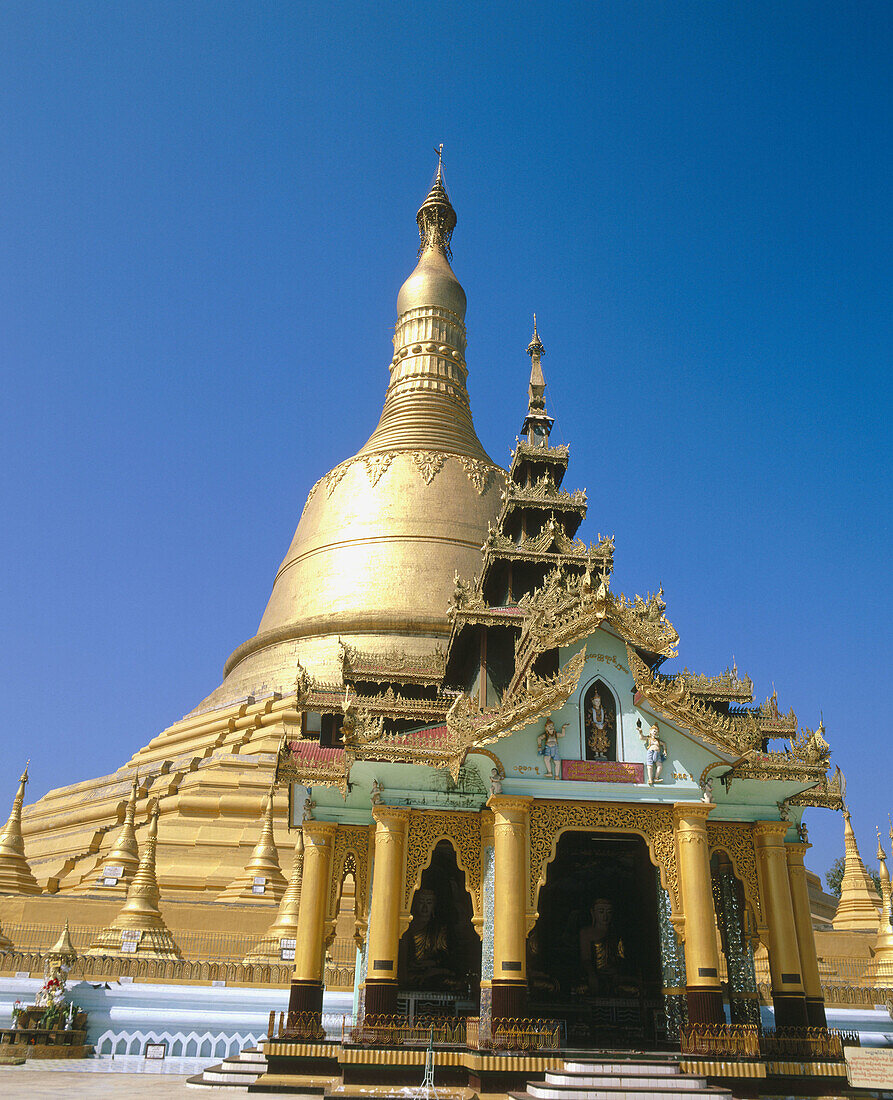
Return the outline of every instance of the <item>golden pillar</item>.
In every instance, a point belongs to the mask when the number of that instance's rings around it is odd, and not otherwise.
[[[325,923],[328,899],[330,891],[334,840],[338,825],[334,822],[310,820],[303,822],[304,849],[301,896],[296,937],[295,966],[292,979],[288,1013],[310,1013],[321,1014],[324,983],[325,943]]]
[[[714,908],[706,822],[713,805],[708,803],[679,803],[674,806],[674,821],[680,888],[684,920],[684,937],[686,972],[686,993],[689,1021],[693,1023],[719,1024],[725,1022],[722,993],[719,978],[719,957],[716,934],[717,923]]]
[[[823,993],[817,958],[808,893],[808,887],[804,862],[805,852],[811,845],[799,842],[785,845],[792,905],[798,945],[801,977],[805,995],[808,1026],[827,1027]]]
[[[754,836],[763,906],[769,930],[768,953],[776,1027],[805,1027],[808,1019],[801,967],[801,957],[797,934],[784,838],[790,826],[786,821],[759,821],[754,824]]]
[[[391,1015],[397,1011],[397,969],[407,830],[411,813],[409,807],[372,806],[372,814],[376,821],[372,897],[368,932],[367,973],[363,996],[363,1010],[366,1015]]]
[[[494,815],[494,943],[491,1000],[492,1019],[524,1016],[527,1008],[526,949],[527,851],[528,817],[532,798],[494,795],[486,802]]]

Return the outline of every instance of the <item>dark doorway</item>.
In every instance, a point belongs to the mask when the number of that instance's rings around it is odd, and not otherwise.
[[[659,936],[653,868],[643,838],[628,835],[569,832],[560,836],[555,860],[551,863],[537,903],[540,916],[528,939],[528,979],[531,1015],[566,1019],[568,1046],[615,1048],[640,1046],[657,1040],[656,1023],[662,1004]]]
[[[425,869],[412,901],[412,922],[400,940],[398,960],[398,987],[413,1003],[412,1015],[423,1014],[427,1011],[442,1015],[452,1011],[473,1012],[478,1004],[481,967],[481,942],[473,928],[471,899],[465,887],[464,875],[458,866],[454,849],[448,841],[442,840],[435,846],[430,866]],[[438,994],[427,1000],[419,994]]]

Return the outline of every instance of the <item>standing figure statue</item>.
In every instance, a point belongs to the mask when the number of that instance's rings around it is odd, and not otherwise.
[[[302,820],[305,822],[314,820],[313,811],[316,805],[315,801],[308,795],[303,803]]]
[[[371,787],[371,805],[382,805],[382,798],[383,788],[377,779],[373,779]]]
[[[588,740],[589,746],[595,756],[599,757],[607,755],[610,742],[607,727],[607,717],[599,691],[594,689],[592,696],[588,718]]]
[[[655,782],[661,782],[663,762],[667,759],[666,745],[659,737],[659,728],[657,723],[652,724],[647,735],[643,732],[641,719],[637,719],[637,730],[646,747],[646,761],[645,768],[648,786],[653,786]]]
[[[491,795],[499,795],[503,794],[503,787],[502,783],[504,776],[498,767],[494,767],[490,773],[490,791]]]
[[[565,736],[569,723],[565,723],[559,731],[551,717],[546,720],[544,729],[537,737],[538,754],[543,756],[546,772],[555,780],[559,779],[560,761],[558,749],[558,739]]]

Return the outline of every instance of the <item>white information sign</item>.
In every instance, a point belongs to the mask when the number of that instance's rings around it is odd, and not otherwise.
[[[847,1066],[848,1083],[853,1087],[875,1090],[893,1090],[893,1049],[885,1048],[864,1048],[849,1046],[844,1049]]]
[[[123,876],[124,870],[123,865],[109,865],[105,867],[103,872],[105,876],[119,879]]]
[[[296,939],[284,938],[280,940],[280,957],[281,961],[294,961],[296,948]]]
[[[212,980],[211,986],[217,988],[222,988],[226,986],[226,980]]]

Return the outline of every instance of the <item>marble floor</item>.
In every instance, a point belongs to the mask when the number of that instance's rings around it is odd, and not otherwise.
[[[0,1096],[5,1100],[60,1100],[67,1097],[114,1098],[146,1098],[150,1100],[187,1100],[197,1094],[186,1088],[187,1077],[198,1073],[220,1059],[194,1059],[172,1058],[161,1061],[147,1061],[138,1055],[85,1059],[81,1061],[53,1060],[27,1062],[21,1066],[0,1066]]]

